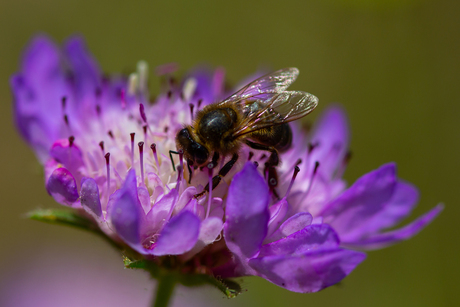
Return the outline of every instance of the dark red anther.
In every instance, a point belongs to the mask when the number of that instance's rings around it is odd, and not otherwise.
[[[302,162],[303,161],[299,158],[296,162],[295,166],[296,165],[297,166],[301,164]]]
[[[110,130],[107,132],[111,139],[114,139],[114,136],[111,130]]]
[[[134,162],[134,147],[135,133],[130,133],[130,137],[131,143],[130,141],[131,149],[131,164],[135,163]]]
[[[179,97],[180,95],[180,99],[183,101],[185,101],[184,94],[181,90]]]
[[[194,119],[194,104],[190,103],[189,105],[192,122]]]
[[[317,142],[313,143],[309,143],[308,146],[308,154],[309,154],[320,144]]]
[[[256,168],[260,165],[259,164],[257,161],[254,161],[254,166],[255,164]]]
[[[109,195],[110,193],[110,153],[106,153],[105,156],[106,163],[107,183],[107,188]]]
[[[156,145],[155,143],[152,143],[150,147],[152,150],[157,166],[158,168],[159,166],[159,162],[157,154]]]
[[[254,155],[255,154],[251,151],[249,152],[248,161],[252,161],[251,160]]]
[[[167,127],[166,125],[164,128],[164,133],[167,133],[169,129],[168,125]]]
[[[67,96],[63,96],[61,99],[61,105],[63,110],[67,109],[66,108]]]
[[[104,147],[104,143],[102,140],[100,143],[99,141],[99,146],[101,149],[104,155],[105,152]]]
[[[67,114],[64,114],[64,121],[67,127],[68,125],[69,127],[69,120]]]
[[[172,95],[172,91],[170,89],[167,93],[167,98],[170,99],[171,99]]]
[[[121,103],[122,109],[125,109],[126,107],[126,99],[125,90],[123,89],[121,89],[120,93]]]
[[[69,143],[69,147],[72,147],[74,143],[75,137],[74,136],[70,136],[68,139]]]
[[[142,181],[143,185],[144,183],[144,176],[143,159],[143,150],[144,142],[140,142],[138,143],[140,158],[140,169]]]
[[[313,176],[316,175],[318,169],[320,164],[318,160],[317,162],[316,160],[313,172]]]
[[[100,116],[101,114],[101,108],[99,104],[96,105],[96,110],[97,116]]]
[[[197,108],[199,109],[200,108],[203,101],[203,99],[199,99],[197,103]]]
[[[295,180],[297,176],[300,171],[300,168],[296,165],[294,168],[294,172],[289,186],[284,197],[285,198],[287,198],[290,192],[293,185],[294,181]]]
[[[95,91],[95,95],[98,100],[101,96],[102,94],[102,89],[100,87],[96,87]]]
[[[139,106],[140,115],[142,119],[146,124],[147,121],[145,111],[144,105],[141,102]]]

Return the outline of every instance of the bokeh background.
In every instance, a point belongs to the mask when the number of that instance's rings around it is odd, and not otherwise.
[[[181,73],[200,63],[225,67],[229,81],[234,83],[262,67],[277,69],[290,66],[299,67],[301,74],[293,88],[308,91],[320,97],[320,106],[309,118],[310,122],[332,102],[341,102],[348,112],[352,133],[351,148],[354,154],[345,176],[350,183],[363,174],[389,161],[397,161],[400,176],[418,186],[421,192],[421,200],[412,218],[425,212],[441,201],[447,205],[440,217],[413,239],[383,250],[369,252],[367,260],[339,285],[315,294],[293,294],[258,278],[244,278],[243,287],[248,290],[235,300],[226,300],[214,289],[178,289],[176,307],[193,301],[195,305],[222,306],[453,306],[459,301],[458,288],[460,272],[459,243],[460,105],[459,101],[460,59],[460,2],[455,0],[374,0],[226,1],[99,1],[77,0],[8,1],[0,0],[0,110],[1,163],[0,190],[0,306],[38,306],[38,302],[58,302],[57,306],[108,306],[147,305],[153,285],[143,273],[124,270],[119,256],[102,240],[84,232],[25,220],[22,214],[38,207],[58,207],[46,193],[40,168],[34,156],[15,131],[11,117],[11,95],[8,84],[10,75],[18,69],[21,52],[32,36],[42,31],[60,42],[73,33],[83,34],[105,72],[130,72],[141,59],[148,61],[151,67],[170,62],[179,63]],[[159,89],[154,76],[150,82],[154,93]]]

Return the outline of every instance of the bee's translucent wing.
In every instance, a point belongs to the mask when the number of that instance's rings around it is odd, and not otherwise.
[[[299,119],[305,116],[315,109],[318,103],[318,98],[315,96],[309,93],[298,91],[285,91],[275,95],[268,101],[259,104],[258,107],[248,103],[245,108],[245,117],[241,124],[231,135],[235,138],[262,129]]]
[[[263,76],[251,82],[218,104],[235,103],[245,103],[245,100],[259,100],[264,101],[269,99],[275,95],[286,90],[296,79],[299,73],[298,68],[285,68]]]

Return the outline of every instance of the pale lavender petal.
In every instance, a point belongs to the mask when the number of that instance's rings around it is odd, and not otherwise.
[[[269,191],[266,183],[253,163],[248,162],[240,172],[234,176],[233,180],[229,188],[226,209],[226,220],[224,230],[224,234],[227,245],[230,250],[236,254],[245,257],[251,257],[257,253],[267,233],[267,228],[269,217],[268,205],[269,197]]]
[[[378,169],[367,174],[357,180],[354,184],[335,200],[328,205],[321,214],[324,218],[325,223],[329,224],[339,233],[341,237],[351,237],[360,236],[362,231],[361,226],[363,222],[381,212],[393,195],[396,185],[395,165],[391,163],[382,166]]]
[[[268,237],[276,231],[284,220],[288,211],[289,207],[288,203],[284,197],[283,199],[273,205],[269,208],[270,216],[269,222],[268,225],[267,237]]]
[[[199,236],[199,240],[203,242],[205,245],[210,244],[215,241],[221,232],[223,227],[223,224],[222,219],[216,218],[218,217],[210,217],[202,221]]]
[[[140,186],[142,187],[137,187],[138,197],[141,204],[143,208],[145,214],[147,214],[151,209],[150,197],[148,189],[144,186]]]
[[[309,169],[313,168],[316,161],[320,162],[319,171],[327,179],[331,179],[335,172],[342,164],[348,149],[349,136],[348,123],[344,110],[339,106],[334,106],[328,108],[321,116],[314,128],[313,136],[309,143],[316,145],[308,159],[310,164]]]
[[[53,171],[51,175],[48,179],[46,183],[46,188],[49,194],[59,203],[67,205],[72,206],[74,202],[78,200],[79,196],[76,183],[74,178],[68,170],[64,168],[58,168]]]
[[[94,216],[100,219],[103,218],[102,214],[102,210],[98,186],[96,182],[93,178],[89,178],[83,177],[81,184],[81,192],[80,190],[81,197],[81,204],[84,209],[89,213]]]
[[[142,222],[142,207],[137,197],[136,175],[134,170],[130,170],[125,180],[125,182],[111,208],[111,221],[117,234],[128,244],[136,250],[141,250],[141,244],[140,229]]]
[[[158,202],[153,205],[151,209],[146,216],[146,223],[145,225],[146,229],[141,231],[144,233],[155,233],[159,231],[163,226],[165,222],[169,219],[172,207],[177,200],[178,194],[176,189],[172,189],[169,193],[163,196]]]
[[[339,282],[349,274],[360,263],[365,259],[365,253],[342,249],[334,249],[330,250],[318,250],[294,256],[285,256],[281,255],[250,259],[249,265],[257,271],[258,275],[265,278],[275,284],[291,291],[303,293],[316,292]]]
[[[183,211],[172,218],[165,226],[161,232],[154,248],[151,253],[156,256],[171,255],[178,255],[186,252],[193,248],[198,239],[200,230],[200,219],[190,211]]]
[[[180,212],[190,201],[197,192],[196,187],[192,186],[188,187],[181,193],[181,194],[176,204],[175,204],[173,213],[176,214]]]
[[[261,257],[275,255],[299,255],[312,250],[328,248],[329,249],[339,246],[339,238],[333,229],[328,224],[323,224],[321,225],[310,225],[278,241],[269,244],[263,245],[258,256],[259,258]]]
[[[193,248],[186,254],[185,259],[189,259],[195,255],[199,252],[206,246],[212,243],[218,239],[221,233],[223,226],[223,222],[221,218],[213,217],[209,217],[201,222],[200,230],[198,240]]]
[[[271,236],[266,238],[265,243],[273,242],[286,237],[294,233],[303,229],[311,224],[313,219],[310,213],[304,212],[299,212],[286,220]]]
[[[409,239],[417,234],[435,218],[437,217],[444,207],[442,203],[434,208],[411,223],[399,229],[380,234],[372,235],[366,238],[360,240],[350,241],[343,241],[342,243],[347,246],[358,248],[367,249],[369,250],[382,248],[399,242],[405,240]]]

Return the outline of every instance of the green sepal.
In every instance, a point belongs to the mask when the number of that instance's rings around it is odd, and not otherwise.
[[[100,236],[115,248],[120,250],[125,248],[115,242],[104,233],[100,229],[97,225],[96,222],[91,219],[72,211],[52,209],[38,209],[27,213],[26,217],[30,219],[39,221],[44,222],[50,224],[61,225],[73,227],[91,232]]]
[[[228,298],[233,298],[242,292],[241,286],[235,281],[227,279],[219,279],[207,274],[193,274],[181,273],[177,270],[173,269],[169,270],[159,266],[155,263],[146,259],[137,260],[133,260],[124,255],[123,257],[123,261],[126,268],[135,269],[142,269],[148,271],[152,277],[159,280],[164,279],[165,276],[172,277],[176,280],[176,282],[188,287],[200,286],[208,284],[214,286],[224,294]]]
[[[94,222],[89,219],[74,212],[61,210],[51,209],[38,209],[27,213],[27,217],[31,219],[51,224],[63,225],[70,226],[94,232],[96,232],[98,229],[94,223]]]

